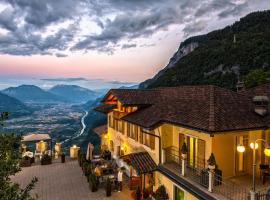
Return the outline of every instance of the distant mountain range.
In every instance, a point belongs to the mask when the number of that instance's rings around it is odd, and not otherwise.
[[[70,102],[77,103],[84,103],[90,100],[93,100],[97,98],[100,94],[91,90],[75,85],[56,85],[47,92],[49,92],[62,98]]]
[[[27,115],[32,113],[32,112],[31,108],[28,107],[20,101],[14,98],[4,94],[0,92],[0,112],[10,112],[12,118],[13,117],[17,117]]]
[[[246,82],[248,76],[249,80],[258,79],[265,74],[270,73],[270,11],[263,11],[249,14],[233,24],[233,25],[225,27],[224,29],[213,31],[207,34],[191,37],[181,43],[178,50],[169,61],[168,65],[159,72],[152,78],[145,81],[140,84],[139,88],[148,88],[168,86],[211,84],[235,90],[238,80]]]
[[[38,104],[64,103],[75,104],[79,104],[86,105],[82,108],[88,109],[85,107],[102,95],[103,93],[98,91],[94,91],[75,85],[57,85],[47,91],[40,88],[34,85],[21,85],[17,87],[10,87],[0,92],[0,112],[6,111],[11,113],[11,117],[16,117],[30,114],[34,111],[34,107],[30,105],[33,103]]]
[[[66,100],[65,99],[61,97],[44,90],[36,86],[32,85],[20,85],[22,86],[15,87],[11,87],[4,90],[2,92],[7,95],[11,97],[13,97],[25,103],[45,103],[62,102],[66,102]]]

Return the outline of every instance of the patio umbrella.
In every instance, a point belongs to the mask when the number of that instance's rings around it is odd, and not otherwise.
[[[92,156],[94,147],[91,143],[88,143],[87,152],[86,156],[86,160],[92,160]]]

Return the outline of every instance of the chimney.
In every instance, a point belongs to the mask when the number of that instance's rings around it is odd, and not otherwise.
[[[236,85],[236,88],[237,92],[244,90],[245,88],[244,82],[240,81],[238,81]]]
[[[255,113],[256,113],[261,116],[266,116],[268,112],[268,106],[269,100],[267,96],[254,96],[253,98],[253,102],[255,106],[255,110],[254,108]]]

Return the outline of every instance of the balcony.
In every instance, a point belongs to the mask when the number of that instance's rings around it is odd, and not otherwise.
[[[205,161],[195,158],[196,162],[192,162],[188,161],[185,162],[185,176],[182,175],[182,165],[181,154],[178,148],[174,147],[170,147],[163,150],[163,155],[164,157],[163,164],[159,166],[160,171],[171,178],[176,182],[183,188],[200,197],[200,199],[217,199],[221,200],[223,199],[238,200],[242,200],[249,199],[249,193],[250,187],[249,182],[251,185],[252,181],[251,176],[246,176],[236,177],[228,179],[223,179],[221,170],[215,170],[213,181],[213,188],[212,192],[208,192],[209,186],[209,173],[206,167]],[[262,185],[258,179],[258,190],[262,189]],[[193,163],[193,166],[189,165]]]
[[[113,113],[113,118],[118,119],[118,120],[122,118],[123,117],[128,114],[127,112],[123,112],[116,110],[114,110]]]

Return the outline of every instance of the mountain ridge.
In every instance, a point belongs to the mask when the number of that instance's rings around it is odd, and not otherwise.
[[[165,86],[195,85],[202,84],[211,84],[232,89],[234,90],[238,81],[244,80],[246,76],[254,70],[258,69],[269,70],[270,60],[270,10],[255,12],[249,14],[233,24],[222,29],[213,31],[207,34],[190,37],[181,43],[178,50],[173,56],[167,66],[161,70],[152,78],[145,81],[140,84],[139,88],[149,88]],[[187,50],[186,53],[183,54],[183,50]]]
[[[33,85],[19,85],[21,86],[14,87],[10,87],[3,90],[1,92],[9,96],[17,99],[25,103],[41,103],[60,102],[65,102],[65,100],[60,97],[46,91],[37,86]]]
[[[81,87],[77,85],[71,85],[59,84],[49,89],[48,91],[51,93],[61,97],[71,102],[76,103],[84,103],[88,101],[96,99],[99,95],[98,93],[89,89]]]
[[[33,111],[29,108],[27,106],[17,99],[9,96],[0,92],[0,112],[9,112],[11,116],[11,118],[14,117],[18,117],[31,114],[32,112]]]

